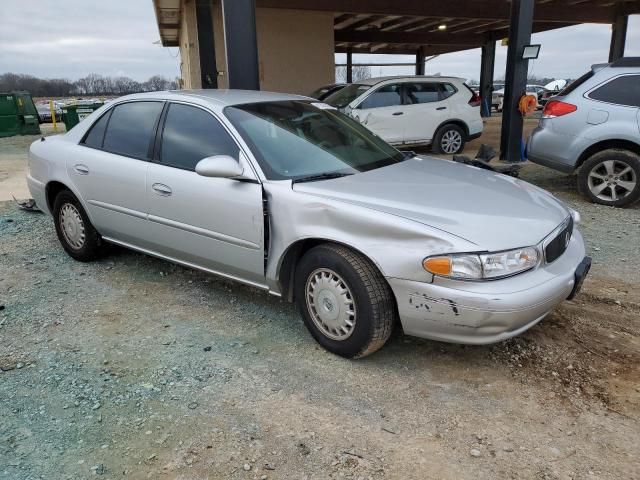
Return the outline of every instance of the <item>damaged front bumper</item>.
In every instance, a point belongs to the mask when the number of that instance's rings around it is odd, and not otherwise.
[[[498,342],[520,334],[538,323],[554,308],[573,293],[576,269],[585,257],[584,243],[580,233],[576,230],[565,253],[551,264],[543,264],[532,271],[497,281],[470,282],[449,280],[435,277],[433,284],[394,278],[387,278],[396,297],[400,317],[404,332],[408,335],[449,342],[468,344],[486,344]]]

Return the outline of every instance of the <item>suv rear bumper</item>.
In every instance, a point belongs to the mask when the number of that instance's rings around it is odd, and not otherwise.
[[[532,133],[528,140],[526,150],[526,155],[529,161],[566,173],[570,173],[574,171],[576,167],[575,165],[579,156],[584,149],[580,144],[583,141],[578,137],[570,137],[554,132],[550,125],[545,127],[542,123]]]

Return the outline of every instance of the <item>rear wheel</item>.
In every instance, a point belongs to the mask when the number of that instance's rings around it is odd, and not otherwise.
[[[580,170],[578,177],[578,186],[581,193],[593,202],[614,207],[623,207],[631,204],[640,199],[640,156],[630,151],[618,149],[609,149],[597,153],[586,160]]]
[[[86,213],[77,198],[68,190],[63,190],[56,196],[53,209],[55,226],[58,238],[64,249],[72,258],[81,261],[90,261],[100,257],[104,250],[104,244],[100,236],[91,223]]]
[[[436,153],[445,154],[459,154],[464,150],[465,142],[465,132],[460,126],[453,124],[449,124],[441,127],[436,134],[434,139],[433,146]]]
[[[357,358],[366,356],[380,349],[386,342],[391,334],[396,317],[396,311],[392,292],[385,279],[371,262],[360,254],[340,245],[324,244],[313,248],[304,255],[297,266],[295,292],[296,302],[301,312],[305,325],[318,343],[331,352],[347,358]]]

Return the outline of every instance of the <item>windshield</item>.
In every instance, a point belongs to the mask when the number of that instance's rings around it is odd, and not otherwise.
[[[333,174],[351,174],[383,167],[404,160],[405,156],[361,125],[338,111],[323,104],[316,104],[300,101],[282,101],[241,105],[225,108],[224,113],[250,147],[268,179],[297,179],[314,175]]]
[[[350,84],[325,98],[324,101],[329,104],[339,108],[343,108],[350,104],[354,100],[372,87],[370,85],[354,84]]]

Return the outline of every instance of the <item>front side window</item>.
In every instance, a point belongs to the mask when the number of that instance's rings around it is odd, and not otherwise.
[[[588,96],[592,99],[619,105],[636,107],[640,107],[640,75],[625,75],[614,79],[592,91]]]
[[[168,109],[162,135],[162,141],[160,151],[160,162],[165,165],[188,170],[194,170],[197,163],[204,158],[217,155],[229,155],[238,160],[239,148],[218,120],[209,113],[197,107],[179,104],[171,104]]]
[[[334,109],[319,108],[309,103],[301,101],[283,101],[250,104],[228,107],[223,111],[243,138],[251,148],[263,171],[269,179],[295,179],[309,176],[335,173],[352,174],[383,167],[404,160],[404,155],[373,134],[362,125]]]
[[[121,104],[114,107],[108,125],[104,138],[103,148],[110,152],[141,159],[149,159],[149,151],[153,141],[156,123],[163,107],[163,102],[147,101],[141,101]]]
[[[405,86],[408,102],[411,104],[420,104],[437,102],[441,100],[441,95],[439,85],[438,83],[424,83],[407,83]]]
[[[402,105],[402,84],[392,84],[390,85],[386,85],[379,88],[365,98],[357,108],[364,109],[377,108]]]
[[[349,105],[353,101],[371,88],[371,85],[355,84],[351,84],[335,92],[324,99],[324,102],[329,104],[338,108],[343,108]]]

